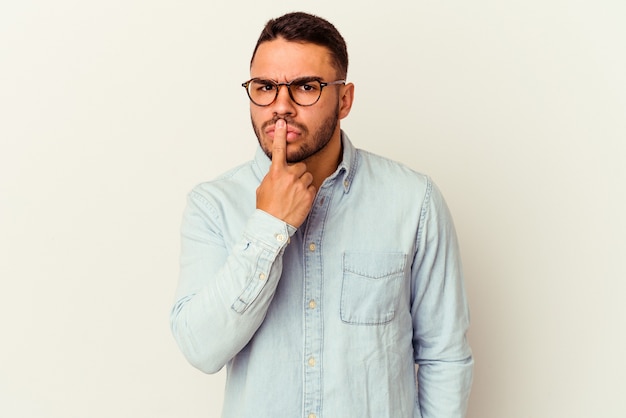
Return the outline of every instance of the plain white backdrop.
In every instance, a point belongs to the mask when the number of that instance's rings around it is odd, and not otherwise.
[[[186,194],[193,186],[253,157],[256,141],[249,123],[248,100],[239,84],[247,79],[250,54],[266,19],[300,9],[327,17],[344,34],[351,57],[349,80],[356,84],[356,102],[343,127],[356,145],[397,160],[432,176],[443,190],[455,219],[462,248],[473,321],[470,336],[476,364],[469,418],[623,418],[626,366],[625,186],[626,182],[626,5],[622,0],[432,1],[295,2],[132,0],[46,2],[24,0],[0,4],[0,416],[4,418],[218,418],[222,401],[224,372],[209,377],[187,365],[170,335],[168,318],[178,274],[179,225]]]

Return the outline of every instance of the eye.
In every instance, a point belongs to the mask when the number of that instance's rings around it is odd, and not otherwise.
[[[299,91],[308,93],[312,92],[316,92],[318,91],[320,87],[319,82],[315,81],[303,81],[299,82],[294,82],[294,87]]]
[[[270,92],[274,90],[275,88],[275,86],[274,85],[270,83],[265,83],[267,84],[263,84],[258,88],[262,91],[266,92]]]
[[[255,91],[257,91],[261,93],[269,92],[273,92],[276,88],[275,84],[269,81],[263,80],[257,80],[253,82],[253,87]]]

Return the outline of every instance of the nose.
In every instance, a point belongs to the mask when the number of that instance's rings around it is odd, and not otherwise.
[[[273,113],[277,115],[295,115],[296,111],[296,106],[290,96],[288,86],[284,85],[280,85],[278,88],[278,93],[276,98],[274,102],[272,103]]]

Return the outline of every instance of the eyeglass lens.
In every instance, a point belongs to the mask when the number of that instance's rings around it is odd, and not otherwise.
[[[321,85],[319,81],[315,80],[294,80],[289,86],[289,92],[292,99],[298,104],[304,106],[311,105],[317,102],[321,94]],[[277,98],[279,86],[274,82],[266,80],[251,80],[248,85],[248,92],[251,100],[258,105],[265,106],[270,104]]]

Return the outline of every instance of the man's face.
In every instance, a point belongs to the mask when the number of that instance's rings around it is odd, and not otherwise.
[[[286,86],[281,86],[277,98],[271,105],[263,107],[250,103],[253,128],[263,150],[271,158],[272,143],[274,134],[274,122],[282,117],[287,123],[287,161],[293,163],[305,160],[317,154],[332,140],[338,140],[340,134],[338,120],[343,117],[340,105],[340,90],[344,86],[328,86],[323,89],[319,101],[310,107],[299,106],[291,100]],[[259,78],[281,83],[304,77],[318,77],[325,82],[335,81],[337,77],[335,69],[332,64],[330,52],[326,48],[314,44],[290,42],[280,38],[275,40],[262,43],[257,50],[251,66],[251,78]]]

